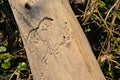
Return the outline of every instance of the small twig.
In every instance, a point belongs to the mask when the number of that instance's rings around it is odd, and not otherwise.
[[[93,22],[88,22],[81,25],[88,25],[94,23],[98,25],[100,27],[102,26],[96,21],[91,21]]]
[[[106,22],[108,25],[113,26],[118,26],[119,28],[119,25],[114,23],[113,25],[111,22]]]
[[[108,54],[110,51],[110,41],[111,35],[108,36],[107,46],[106,53]]]
[[[101,44],[102,47],[99,54],[97,59],[99,59],[103,51],[108,39],[106,38],[103,44],[102,46]]]
[[[83,15],[85,12],[78,8],[77,7],[78,11],[80,11]]]
[[[21,49],[20,49],[15,52],[12,53],[15,54],[16,54],[20,52],[24,52],[26,50],[23,48]]]
[[[117,5],[119,2],[119,0],[117,0],[114,4],[109,10],[105,18],[105,23],[110,13],[115,6],[117,6]]]
[[[98,0],[88,0],[86,8],[84,13],[84,17],[85,19],[83,23],[85,23],[89,20],[93,13],[97,10],[98,6]]]
[[[119,63],[116,61],[112,59],[110,59],[108,60],[116,64],[120,67],[120,63]]]
[[[29,76],[27,80],[31,80],[32,74],[29,74]]]
[[[111,29],[109,27],[106,22],[103,18],[99,11],[98,10],[98,14],[101,19],[102,20],[104,24],[106,29],[107,29],[109,34],[112,36],[113,40],[117,47],[119,47],[118,42],[116,42],[116,40],[113,34]]]
[[[97,21],[93,21],[91,22],[87,22],[82,24],[82,25],[86,25],[91,23],[95,23],[100,27],[101,26]],[[96,14],[93,14],[100,22],[101,20]]]
[[[119,34],[118,32],[113,30],[112,32],[118,35],[119,36],[120,36],[120,32]]]
[[[10,75],[12,76],[8,79],[11,80],[12,80],[13,77],[17,71],[17,69]]]

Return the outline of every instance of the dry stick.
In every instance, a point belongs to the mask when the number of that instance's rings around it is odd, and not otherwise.
[[[108,60],[116,64],[120,67],[120,63],[119,63],[116,61],[112,59],[110,59]]]
[[[107,27],[105,27],[108,31],[111,36],[112,38],[113,36],[114,42],[115,40],[114,36],[112,32],[108,26],[106,22],[101,15],[99,11],[98,10],[98,14],[101,19],[105,25]],[[104,49],[107,39],[107,37],[104,43],[98,57],[98,60],[101,54]],[[116,41],[115,44],[119,47],[118,43]]]
[[[111,24],[111,28],[112,26],[115,22],[116,18],[116,15],[113,15]],[[115,10],[117,10],[119,7],[119,3],[115,6]]]
[[[117,31],[116,31],[113,30],[112,32],[118,35],[119,37],[120,35]]]
[[[93,22],[87,22],[81,25],[87,25],[92,23],[96,23],[99,27],[103,26],[101,25],[96,21],[91,21]],[[100,22],[101,20],[96,14],[93,14]]]
[[[107,54],[109,54],[110,50],[110,44],[111,46],[110,41],[111,35],[108,36],[108,41],[106,51]]]
[[[104,24],[106,29],[107,29],[109,33],[112,37],[114,41],[114,42],[117,46],[118,47],[119,47],[118,42],[117,43],[111,29],[109,27],[106,22],[103,18],[99,11],[98,10],[98,14],[101,19],[102,20]]]
[[[99,61],[99,59],[102,53],[107,42],[107,38],[106,38],[103,44],[102,46],[101,44],[102,47],[98,56],[97,60]]]
[[[84,14],[84,19],[86,16],[86,18],[83,23],[83,24],[87,22],[90,18],[93,13],[97,10],[98,2],[98,0],[89,0],[87,3],[87,4]]]
[[[105,18],[105,23],[110,13],[114,7],[118,4],[119,4],[119,0],[117,0],[114,4],[110,9],[107,14]]]
[[[32,74],[29,74],[29,76],[27,80],[31,80]]]
[[[94,23],[98,25],[100,27],[102,26],[96,21],[91,21],[93,22],[88,22],[84,24],[81,25],[85,26],[83,25],[88,25]]]
[[[112,25],[113,25],[116,19],[116,17],[117,16],[113,15],[112,22],[111,21]],[[117,10],[119,8],[120,2],[117,2],[119,3],[115,6],[115,10]]]
[[[17,71],[17,69],[10,75],[12,76],[8,79],[11,80],[12,80],[13,77]]]
[[[85,12],[78,8],[76,9],[81,12],[83,15]]]
[[[110,27],[112,30],[112,27],[115,23],[116,17],[117,16],[113,15],[112,20]],[[117,31],[113,30],[112,31],[112,32],[120,36],[120,35]],[[116,11],[118,9],[120,4],[118,2],[118,4],[115,8]]]
[[[109,25],[110,25],[118,27],[118,28],[114,29],[116,30],[120,29],[119,28],[120,25],[116,24],[117,23],[112,24],[111,22],[105,22]]]

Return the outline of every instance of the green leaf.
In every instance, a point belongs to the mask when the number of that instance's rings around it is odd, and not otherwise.
[[[26,70],[27,66],[28,65],[24,62],[20,62],[17,67],[19,70]]]
[[[112,16],[116,16],[119,20],[120,18],[120,10],[116,10],[114,11],[110,11],[112,12],[111,15]]]
[[[116,12],[116,16],[119,20],[120,18],[120,10],[117,10]]]
[[[91,30],[88,25],[87,28],[86,26],[84,32],[87,33],[91,31]]]
[[[3,46],[7,47],[8,46],[8,42],[6,41],[4,41],[3,44]]]
[[[120,42],[120,38],[117,38],[117,41]]]
[[[3,53],[5,54],[0,54],[0,60],[3,60],[5,62],[9,62],[12,58],[12,56],[8,53]]]
[[[105,2],[101,1],[99,3],[99,7],[102,8],[104,8],[106,6]]]
[[[92,15],[90,19],[93,20],[98,20],[96,16],[94,15]]]
[[[0,46],[0,52],[5,52],[7,50],[6,47],[2,46]]]
[[[1,64],[1,68],[5,69],[9,69],[11,67],[11,63],[9,62],[5,62]]]

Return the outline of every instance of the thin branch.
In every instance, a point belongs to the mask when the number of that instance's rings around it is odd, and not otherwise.
[[[119,4],[119,0],[117,0],[114,4],[109,10],[105,18],[105,23],[110,13],[113,9],[115,7]]]

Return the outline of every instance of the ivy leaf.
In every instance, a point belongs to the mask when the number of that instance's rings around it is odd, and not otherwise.
[[[5,52],[7,50],[6,47],[2,46],[0,46],[0,52]]]
[[[116,10],[116,16],[119,20],[120,18],[120,10]]]
[[[12,58],[12,56],[8,53],[3,53],[5,54],[0,54],[0,60],[3,60],[5,62],[9,62]]]
[[[104,8],[106,6],[105,2],[101,1],[99,3],[99,7],[102,8]]]
[[[117,38],[117,41],[120,42],[120,38]]]
[[[4,44],[2,45],[7,47],[8,46],[8,42],[6,41],[5,41],[2,43]]]
[[[17,67],[19,70],[26,70],[27,66],[28,65],[24,62],[20,62]]]
[[[11,67],[11,63],[9,62],[5,62],[1,64],[1,68],[5,69],[9,69]]]
[[[86,26],[84,32],[87,33],[91,31],[91,30],[88,25],[87,28]]]

